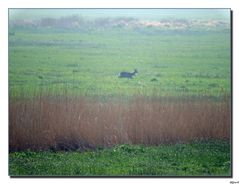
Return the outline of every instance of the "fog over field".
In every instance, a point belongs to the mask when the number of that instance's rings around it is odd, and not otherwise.
[[[168,18],[172,18],[199,19],[204,20],[211,19],[230,20],[230,9],[9,9],[9,16],[10,20],[17,19],[37,19],[47,17],[57,18],[66,16],[70,16],[74,15],[83,16],[91,18],[108,17],[130,17],[143,19],[158,20]]]
[[[230,23],[229,18],[230,10],[221,9],[116,9],[21,9],[10,9],[9,14],[10,73],[10,87],[12,92],[19,91],[19,87],[24,83],[25,89],[29,87],[28,92],[40,85],[42,89],[63,84],[70,84],[70,89],[78,94],[82,92],[114,95],[135,92],[151,93],[152,89],[161,95],[167,94],[173,96],[183,94],[187,96],[198,95],[220,96],[222,92],[230,93]],[[130,81],[118,80],[117,74],[122,71],[131,72],[135,69],[139,69],[136,79]],[[97,80],[94,85],[88,81]],[[19,63],[21,66],[16,67]]]
[[[94,24],[94,22],[98,22],[97,26],[103,26],[99,24],[101,23],[105,24],[104,20],[107,21],[108,25],[115,26],[121,26],[132,27],[139,26],[167,28],[184,29],[193,27],[197,26],[210,27],[226,26],[229,27],[229,21],[230,15],[229,10],[209,9],[42,9],[10,9],[9,12],[10,26],[18,25],[23,24],[35,26],[44,26],[56,23],[58,20],[58,27],[63,18],[66,21],[71,21],[72,23],[71,27],[73,28],[83,26],[83,24]]]

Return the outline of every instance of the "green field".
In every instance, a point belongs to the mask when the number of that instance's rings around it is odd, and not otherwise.
[[[121,145],[111,148],[101,149],[99,148],[93,151],[86,151],[82,153],[78,151],[66,152],[33,152],[31,151],[10,153],[9,158],[10,159],[9,172],[10,176],[93,176],[175,176],[230,176],[230,147],[228,143],[224,141],[211,141],[207,142],[198,142],[187,144],[165,145],[158,146],[126,145]]]
[[[225,94],[230,94],[230,33],[224,30],[214,31],[197,31],[193,30],[189,31],[160,31],[153,28],[143,28],[134,30],[123,28],[106,28],[101,30],[63,32],[48,30],[25,30],[15,31],[15,35],[9,37],[9,66],[10,96],[17,96],[22,95],[27,91],[27,96],[43,92],[47,92],[47,94],[58,94],[65,93],[76,96],[81,95],[104,95],[108,96],[144,94],[148,96],[153,94],[161,96],[220,96]],[[122,71],[127,71],[132,72],[135,68],[139,71],[138,75],[132,80],[118,78],[118,74]]]

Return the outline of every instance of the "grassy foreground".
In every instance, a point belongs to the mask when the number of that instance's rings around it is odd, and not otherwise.
[[[221,176],[231,176],[230,163],[230,144],[226,141],[208,141],[206,142],[197,142],[185,144],[166,145],[156,146],[130,145],[120,145],[110,148],[91,150],[83,152],[76,151],[62,152],[50,152],[52,151],[36,152],[29,151],[21,152],[13,152],[9,154],[9,175],[14,176],[61,176],[139,176]]]

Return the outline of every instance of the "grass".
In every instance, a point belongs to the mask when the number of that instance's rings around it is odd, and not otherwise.
[[[194,142],[186,144],[152,146],[134,145],[120,145],[110,148],[103,149],[99,148],[93,151],[78,152],[80,151],[62,152],[43,151],[39,152],[28,151],[20,152],[13,152],[9,154],[9,174],[12,176],[225,176],[231,176],[230,163],[230,144],[226,141],[208,141],[206,142]]]
[[[152,28],[142,28],[139,30],[112,28],[102,30],[97,29],[86,32],[67,32],[50,30],[46,31],[32,31],[16,30],[15,35],[9,37],[9,65],[10,97],[20,96],[25,93],[28,96],[33,96],[47,90],[53,94],[63,93],[61,89],[68,90],[70,96],[88,95],[92,96],[96,95],[119,96],[117,95],[134,96],[137,92],[149,96],[156,92],[161,96],[222,96],[224,92],[230,94],[230,34],[221,30],[215,31],[191,31],[187,32],[183,31],[157,31]],[[118,78],[118,73],[122,71],[127,71],[132,72],[135,68],[139,71],[138,75],[132,80]]]

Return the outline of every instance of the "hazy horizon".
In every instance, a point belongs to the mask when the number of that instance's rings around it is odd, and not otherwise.
[[[93,19],[103,17],[129,17],[148,20],[156,20],[172,18],[183,19],[195,19],[204,20],[213,19],[230,21],[230,9],[117,9],[60,9],[16,9],[12,8],[14,9],[9,9],[9,20],[29,19],[32,20],[40,19],[45,17],[49,17],[56,18],[70,16],[75,15],[80,16],[86,18]]]

